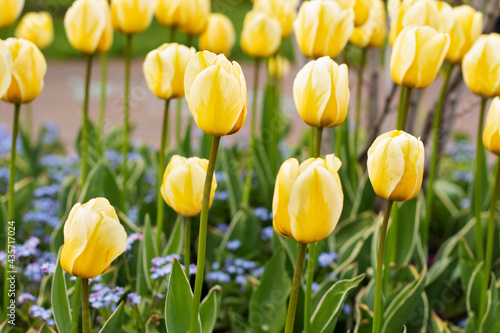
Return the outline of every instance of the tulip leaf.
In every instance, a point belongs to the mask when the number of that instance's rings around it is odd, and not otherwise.
[[[181,253],[183,244],[183,219],[179,215],[170,234],[170,238],[169,239],[162,255],[164,257],[171,254],[176,254]]]
[[[241,185],[239,169],[235,164],[237,160],[232,151],[228,149],[221,149],[221,158],[223,169],[227,177],[227,183],[228,199],[231,216],[233,216],[237,213],[239,205],[242,199],[242,185]]]
[[[261,127],[261,134],[267,158],[273,174],[276,174],[281,163],[281,157],[278,148],[280,142],[285,131],[286,123],[285,125],[286,118],[282,115],[281,106],[281,96],[280,91],[277,86],[276,81],[269,80],[264,93],[262,108]]]
[[[363,286],[360,291],[356,297],[355,304],[355,314],[356,324],[353,333],[372,333],[373,313],[370,309],[366,304],[361,303],[361,299],[364,298],[367,288]],[[373,284],[371,280],[368,284]]]
[[[105,323],[100,332],[101,333],[119,333],[122,331],[121,328],[123,324],[124,320],[124,314],[125,306],[123,301],[122,301],[115,310]]]
[[[29,206],[30,206],[30,200],[31,200],[34,188],[34,179],[30,177],[21,179],[21,180],[15,183],[15,203],[14,201],[15,209],[15,216],[22,216],[22,210]]]
[[[374,205],[377,198],[370,181],[367,172],[360,181],[356,194],[352,209],[351,208],[350,216],[352,217],[369,210],[370,211],[372,210]]]
[[[431,311],[431,319],[430,321],[432,329],[432,332],[437,333],[451,333],[450,329],[449,329],[447,324],[433,311]]]
[[[219,254],[223,253],[229,240],[238,240],[241,242],[241,246],[233,253],[240,257],[246,257],[255,252],[258,247],[260,240],[261,228],[253,212],[250,209],[242,207],[233,218],[225,235],[219,247]]]
[[[467,287],[466,302],[467,311],[470,317],[474,316],[476,320],[478,320],[477,315],[479,312],[480,305],[481,289],[484,278],[483,269],[483,264],[479,263],[475,268],[470,278],[469,283]]]
[[[358,287],[358,286],[364,278],[366,274],[361,274],[353,279],[337,281],[324,295],[318,304],[313,313],[311,320],[311,331],[320,333],[327,332],[334,332],[338,318],[342,312],[344,304],[350,292]]]
[[[255,169],[258,181],[259,192],[262,197],[263,202],[268,204],[266,208],[270,209],[271,207],[275,182],[275,175],[273,172],[272,167],[266,153],[265,147],[263,143],[258,139],[256,139],[254,149],[254,161]]]
[[[192,156],[191,149],[191,137],[192,127],[192,123],[190,120],[187,125],[185,131],[185,135],[183,140],[182,141],[182,145],[183,146],[179,147],[181,152],[183,156]],[[204,136],[206,135],[205,133]]]
[[[213,287],[205,298],[201,303],[200,308],[200,314],[202,333],[211,333],[215,326],[220,310],[221,302],[222,288],[218,285]]]
[[[106,197],[113,206],[120,206],[120,194],[121,192],[116,181],[116,176],[102,160],[94,165],[89,174],[86,182],[82,190],[82,192],[78,200],[80,202],[86,202],[92,198],[101,197]]]
[[[467,290],[471,277],[477,265],[477,263],[473,253],[463,238],[459,244],[459,262],[461,281],[462,286],[463,290]]]
[[[70,306],[67,292],[67,288],[63,270],[60,262],[61,248],[58,254],[58,258],[56,268],[53,276],[51,296],[51,301],[54,320],[59,331],[60,332],[70,332],[71,318]]]
[[[38,333],[56,333],[56,331],[49,326],[48,325],[47,323],[43,323],[39,330],[38,329]],[[1,326],[0,328],[0,332],[4,332],[1,330]]]
[[[164,316],[161,316],[157,314],[155,314],[150,317],[146,323],[146,332],[144,333],[167,333],[164,320],[165,322]]]
[[[151,221],[149,215],[146,215],[144,224],[143,239],[142,241],[143,249],[142,253],[143,257],[143,274],[149,278],[150,271],[152,267],[152,259],[158,256],[156,244],[156,239],[153,231],[151,227]],[[152,284],[150,279],[145,279],[149,290],[152,290]]]
[[[432,265],[427,274],[427,279],[425,291],[429,299],[432,304],[437,304],[441,301],[443,293],[447,293],[453,296],[455,292],[450,281],[455,281],[454,275],[459,262],[458,258],[454,257],[447,257],[449,258],[444,258],[437,261]],[[459,305],[455,305],[455,307],[459,307]]]

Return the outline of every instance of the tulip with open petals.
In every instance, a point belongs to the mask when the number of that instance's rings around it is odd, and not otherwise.
[[[0,40],[0,99],[8,89],[11,83],[12,79],[12,75],[13,63],[10,51],[4,42]]]
[[[235,43],[235,33],[233,25],[230,19],[225,15],[218,13],[212,13],[208,19],[208,24],[204,32],[200,35],[199,42],[199,46],[200,50],[206,50],[218,54],[223,54],[228,58]]]
[[[243,51],[247,54],[253,57],[263,58],[271,56],[277,52],[281,44],[281,28],[280,23],[277,19],[262,12],[250,11],[246,16],[243,25],[243,29],[241,35],[241,46]]]
[[[490,106],[483,134],[483,143],[486,149],[495,154],[500,156],[500,97],[496,97],[492,102]]]
[[[453,7],[453,14],[455,18],[455,23],[453,27],[450,31],[450,47],[446,56],[446,60],[455,64],[460,64],[465,55],[482,33],[483,25],[483,16],[481,12],[477,12],[471,7],[467,5]]]
[[[7,27],[14,23],[20,15],[24,7],[25,0],[0,0],[0,29]]]
[[[136,34],[145,31],[150,25],[152,21],[156,6],[156,0],[111,0],[112,23],[115,30],[125,34]]]
[[[16,37],[26,39],[34,43],[40,49],[44,49],[48,47],[53,41],[54,35],[53,23],[51,15],[47,12],[30,12],[25,15],[21,20],[15,32]]]

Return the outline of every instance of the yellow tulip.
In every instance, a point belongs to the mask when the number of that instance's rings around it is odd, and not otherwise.
[[[126,34],[136,34],[145,31],[150,25],[152,21],[156,6],[156,1],[152,0],[111,0],[111,12],[113,28],[117,31]]]
[[[208,19],[210,12],[210,0],[183,0],[187,2],[188,6],[185,15],[185,21],[179,26],[181,31],[187,34],[194,35],[199,35],[204,32],[206,28],[208,23]]]
[[[187,65],[184,81],[185,93],[189,108],[199,128],[204,132],[213,136],[221,136],[233,134],[240,130],[245,120],[247,112],[247,95],[246,82],[240,65],[236,62],[231,62],[223,55],[217,55],[208,51],[202,51],[191,57]]]
[[[181,156],[175,155],[171,159],[165,171],[161,188],[161,193],[166,203],[179,214],[188,217],[196,216],[201,213],[202,200],[204,185],[208,164],[208,160],[195,157],[187,159]],[[212,204],[213,196],[218,184],[214,176],[210,195],[209,208]]]
[[[178,98],[184,96],[184,76],[187,63],[189,59],[196,52],[193,47],[189,48],[185,46],[174,43],[167,43],[148,53],[143,65],[143,71],[148,85],[151,91],[158,97],[163,99]]]
[[[425,153],[423,144],[420,139],[408,134],[403,131],[396,130],[380,135],[371,146],[368,152],[368,157],[367,166],[369,178],[376,194],[384,199],[398,201],[406,201],[415,198],[420,191],[423,174]]]
[[[9,49],[4,42],[0,40],[0,97],[3,96],[8,89],[11,83],[12,77],[13,62],[12,59],[11,54]]]
[[[293,92],[294,100],[301,118],[309,125],[315,127],[332,127],[337,126],[344,122],[347,115],[349,98],[348,71],[347,65],[343,64],[339,66],[337,63],[328,57],[322,57],[315,61],[311,61],[302,68],[298,73],[294,81],[293,88]]]
[[[480,96],[488,98],[500,96],[500,34],[493,33],[480,36],[468,53],[464,56],[462,64],[462,69],[465,83],[471,91]]]
[[[338,172],[341,166],[341,162],[335,155],[331,154],[324,159],[318,158],[311,158],[300,164],[296,159],[289,159],[283,163],[278,173],[275,186],[273,201],[273,227],[279,234],[306,244],[317,242],[329,236],[335,228],[342,213],[344,196]]]
[[[293,28],[293,23],[296,17],[296,5],[293,1],[287,0],[257,0],[254,4],[253,9],[258,12],[262,12],[267,14],[268,16],[273,17],[279,20],[281,28],[281,37],[285,38],[291,35]]]
[[[28,103],[34,100],[40,93],[44,86],[44,78],[47,68],[46,60],[40,50],[32,42],[22,39],[10,38],[5,41],[5,44],[9,49],[12,56],[13,65],[12,72],[12,80],[8,89],[1,99],[10,103]]]
[[[243,29],[241,35],[241,46],[243,51],[247,54],[253,57],[263,58],[271,56],[277,52],[281,43],[281,29],[280,22],[275,18],[261,12],[253,11],[249,11],[246,16],[243,25]]]
[[[386,13],[384,3],[382,0],[373,0],[371,6],[368,18],[364,24],[355,28],[350,38],[351,43],[361,48],[372,47],[381,47],[384,45],[387,33]]]
[[[207,28],[205,30],[200,36],[199,41],[199,46],[200,50],[206,50],[218,54],[223,54],[228,58],[235,43],[235,33],[233,25],[230,19],[225,15],[218,13],[214,13],[209,15]]]
[[[354,3],[353,8],[352,6],[354,13],[354,22],[355,26],[360,26],[364,24],[367,20],[368,19],[371,8],[373,5],[373,1],[371,0],[355,0]]]
[[[424,88],[430,85],[435,78],[442,64],[449,47],[450,39],[448,34],[439,33],[434,29],[425,25],[424,27],[415,27],[405,28],[398,36],[393,47],[390,64],[392,78],[394,82],[402,86],[410,88]]]
[[[186,22],[187,18],[187,14],[189,10],[189,2],[185,0],[159,0],[156,7],[155,14],[156,18],[160,24],[169,27],[179,27]]]
[[[307,57],[315,59],[324,56],[328,56],[334,58],[343,50],[349,39],[354,29],[354,13],[352,9],[342,9],[338,2],[318,0],[320,1],[305,1],[300,7],[297,18],[294,23],[294,30],[296,39],[301,52]]]
[[[500,97],[496,97],[492,102],[490,106],[483,134],[483,143],[486,149],[495,154],[500,156]]]
[[[64,270],[71,275],[86,279],[94,278],[108,271],[112,262],[127,249],[127,234],[120,222],[114,208],[110,204],[108,200],[104,198],[95,198],[82,205],[78,203],[74,205],[70,212],[67,220],[64,226],[64,244],[62,248],[60,260],[61,265]]]
[[[43,49],[47,48],[52,42],[54,37],[53,21],[51,15],[47,12],[41,12],[37,13],[31,12],[25,15],[21,20],[15,32],[16,37],[26,39],[34,43],[38,48]]]
[[[72,47],[81,52],[87,54],[98,54],[107,52],[111,48],[113,41],[113,28],[111,22],[111,16],[108,1],[104,0],[76,0],[65,14],[64,23],[66,34]],[[92,12],[92,15],[87,14]]]
[[[288,73],[290,69],[290,63],[287,58],[281,56],[281,55],[277,55],[269,58],[268,63],[268,68],[269,76],[274,79],[279,79],[286,76]]]
[[[11,25],[17,20],[21,13],[23,9],[25,2],[24,0],[0,0],[0,29]]]
[[[481,12],[477,12],[471,7],[467,5],[453,7],[453,14],[455,18],[455,23],[450,32],[450,47],[446,56],[446,60],[455,64],[460,64],[465,55],[482,33],[483,25],[483,16]]]

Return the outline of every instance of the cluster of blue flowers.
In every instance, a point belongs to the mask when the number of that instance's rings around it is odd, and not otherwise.
[[[222,267],[217,261],[211,265],[212,271],[207,274],[205,278],[208,282],[216,283],[227,284],[233,281],[242,288],[246,287],[247,281],[246,275],[250,275],[259,278],[263,272],[263,267],[258,266],[254,261],[247,260],[239,258],[233,258],[229,257],[224,260],[224,264]]]
[[[338,257],[337,253],[333,252],[323,252],[325,253],[321,253],[318,257],[318,262],[320,267],[327,267],[331,265]]]
[[[180,260],[180,256],[176,254],[172,254],[165,257],[156,257],[151,260],[153,267],[150,269],[151,273],[150,277],[154,280],[165,277],[171,273],[172,268],[172,264],[175,259]],[[196,265],[190,263],[190,275],[196,274]],[[184,265],[181,264],[181,266],[184,270]]]
[[[50,309],[46,309],[37,305],[32,305],[29,310],[31,317],[36,318],[40,318],[44,320],[47,324],[51,326],[55,324],[54,319],[52,319],[52,312]]]
[[[9,154],[10,154],[11,147],[12,143],[12,133],[4,124],[0,124],[0,158],[2,158]],[[16,149],[17,147],[16,151],[19,151],[21,146],[20,137],[18,137],[17,142]]]
[[[100,283],[94,283],[91,288],[92,292],[89,296],[89,302],[94,309],[109,308],[113,311],[116,309],[117,304],[125,293],[124,289],[121,287],[109,288]]]

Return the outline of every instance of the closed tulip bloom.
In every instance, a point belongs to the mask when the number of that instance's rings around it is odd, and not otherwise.
[[[368,157],[367,166],[369,178],[376,194],[384,199],[398,201],[406,201],[415,198],[420,191],[423,174],[425,153],[423,144],[420,139],[408,134],[403,131],[396,130],[380,135],[371,146],[368,152]]]
[[[185,17],[185,21],[180,25],[180,30],[186,34],[195,35],[199,35],[204,32],[206,28],[208,23],[208,19],[210,12],[210,0],[186,0],[188,5],[188,9]]]
[[[294,80],[293,89],[294,100],[300,116],[309,125],[315,127],[332,127],[337,126],[344,122],[347,114],[349,98],[348,69],[345,64],[339,65],[334,61],[328,57],[322,57],[315,61],[311,61],[301,69]]]
[[[9,26],[17,20],[21,13],[23,9],[25,2],[24,0],[0,0],[0,28],[4,28]]]
[[[113,41],[113,28],[111,22],[111,16],[108,1],[104,0],[76,0],[65,14],[64,23],[66,34],[72,47],[81,52],[87,54],[98,54],[107,52],[111,48]]]
[[[451,63],[458,64],[462,63],[462,59],[482,33],[483,25],[483,16],[481,12],[477,12],[471,7],[467,5],[453,7],[453,14],[455,18],[455,23],[453,27],[450,31],[450,47],[445,59]]]
[[[111,0],[111,5],[112,23],[115,30],[125,34],[136,34],[145,31],[150,25],[152,21],[156,6],[156,0]]]
[[[483,134],[483,143],[486,149],[495,154],[500,156],[500,98],[498,97],[492,100],[492,102],[490,106]]]
[[[410,88],[424,88],[430,85],[435,78],[442,64],[449,47],[450,39],[448,34],[438,33],[435,29],[426,26],[424,27],[417,27],[405,28],[398,36],[393,47],[390,64],[391,72],[391,76],[394,82],[402,86]]]
[[[334,58],[343,50],[349,39],[354,29],[354,13],[352,9],[342,9],[340,5],[334,1],[320,1],[305,1],[300,7],[297,18],[294,23],[294,31],[300,51],[307,57],[315,59],[324,56],[328,56]]]
[[[268,59],[268,68],[269,76],[274,79],[279,79],[287,75],[290,69],[290,63],[287,58],[281,56],[281,55],[277,55]]]
[[[184,96],[184,76],[187,63],[191,56],[195,54],[195,49],[174,43],[167,43],[148,53],[143,65],[143,69],[147,84],[152,92],[158,97],[163,99],[178,98]]]
[[[493,33],[480,36],[468,53],[464,56],[462,64],[462,69],[465,82],[469,89],[476,94],[486,98],[490,98],[500,96],[500,34]]]
[[[0,97],[2,97],[8,89],[11,83],[12,77],[13,62],[12,59],[11,54],[9,49],[4,42],[0,40]]]
[[[208,51],[202,51],[191,57],[186,68],[184,83],[186,99],[190,110],[199,128],[204,132],[213,136],[221,136],[233,134],[240,130],[245,120],[247,112],[247,91],[245,78],[238,62],[231,62],[223,55],[217,55]]]
[[[212,13],[208,19],[208,24],[204,32],[200,35],[199,42],[199,46],[200,50],[206,50],[218,54],[223,54],[228,58],[235,43],[235,33],[233,25],[230,19],[225,15],[218,13]]]
[[[373,5],[373,1],[371,0],[355,0],[354,3],[353,8],[352,6],[354,13],[354,22],[355,26],[360,26],[364,24],[367,20],[368,19],[371,8]]]
[[[269,57],[277,52],[281,43],[281,29],[280,22],[275,18],[261,12],[254,11],[250,11],[246,16],[243,24],[243,28],[241,36],[241,46],[243,51],[250,56],[262,58]]]
[[[306,244],[317,242],[326,238],[332,233],[336,226],[342,213],[344,196],[338,171],[341,166],[341,161],[332,153],[324,159],[318,158],[310,158],[299,165],[297,159],[289,159],[282,164],[278,173],[275,186],[273,201],[273,227],[279,234]]]
[[[255,0],[253,9],[256,11],[265,13],[269,16],[273,17],[279,20],[281,28],[281,37],[285,38],[291,35],[293,28],[293,23],[296,17],[296,4],[294,1],[286,0]]]
[[[21,20],[15,32],[16,37],[23,38],[32,42],[40,49],[44,49],[48,47],[53,41],[54,35],[53,23],[51,15],[47,12],[41,12],[37,13],[31,12],[25,15]]]
[[[94,278],[108,271],[112,262],[127,249],[127,234],[120,222],[114,208],[110,204],[108,200],[104,198],[95,198],[84,204],[77,203],[73,207],[64,226],[64,244],[62,248],[60,260],[61,265],[64,270],[71,275],[86,279]]]
[[[185,0],[158,0],[155,12],[155,16],[159,23],[165,26],[170,27],[179,27],[186,22],[189,9],[189,2]]]
[[[10,38],[5,41],[5,45],[9,48],[13,62],[11,83],[8,89],[2,98],[6,102],[18,104],[19,103],[28,103],[34,100],[40,93],[44,86],[44,78],[47,68],[46,60],[40,50],[32,42],[22,39]]]
[[[361,48],[372,47],[381,47],[384,45],[387,34],[387,30],[386,13],[384,3],[382,0],[373,0],[368,18],[364,24],[355,28],[350,38],[351,43]]]
[[[204,185],[208,164],[208,160],[195,157],[186,159],[175,154],[170,161],[165,171],[161,188],[161,193],[166,203],[179,214],[188,217],[192,217],[200,214],[201,210]],[[213,196],[217,186],[216,180],[214,176],[210,194],[209,208],[212,204]]]

